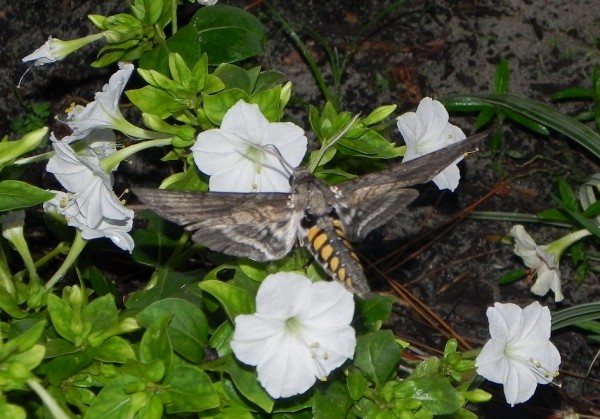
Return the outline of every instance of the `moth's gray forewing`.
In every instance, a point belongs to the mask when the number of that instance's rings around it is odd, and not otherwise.
[[[361,240],[371,231],[389,221],[399,213],[416,198],[417,194],[414,190],[404,188],[427,182],[433,178],[469,150],[473,150],[478,142],[489,135],[489,131],[484,131],[452,145],[404,163],[397,163],[384,170],[361,176],[335,186],[339,191],[341,208],[337,209],[341,215],[346,233],[351,240]]]
[[[376,185],[387,183],[392,183],[398,188],[408,187],[428,182],[447,167],[467,152],[475,149],[478,142],[489,135],[489,131],[484,131],[459,142],[444,148],[409,161],[395,164],[386,169],[365,175],[337,185],[346,194],[351,196],[353,189],[364,187],[365,184]]]
[[[170,191],[140,188],[132,189],[138,198],[159,215],[177,224],[181,225],[187,230],[193,232],[192,240],[213,250],[233,256],[245,257],[258,261],[266,261],[282,259],[289,252],[295,243],[300,219],[290,202],[290,195],[278,193],[227,193]]]

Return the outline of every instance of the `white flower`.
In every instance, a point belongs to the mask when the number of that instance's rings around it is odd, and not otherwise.
[[[542,307],[537,301],[522,309],[514,304],[507,304],[495,303],[494,307],[488,308],[487,313],[491,338],[485,345],[476,360],[477,373],[490,381],[504,385],[504,391],[507,402],[513,406],[529,399],[535,391],[537,384],[549,384],[558,374],[558,370],[561,360],[560,355],[556,347],[549,341],[551,329],[551,319],[550,312],[547,307]]]
[[[438,101],[425,96],[421,101],[416,111],[403,114],[397,118],[397,126],[406,143],[406,152],[403,161],[408,161],[448,146],[465,139],[466,137],[462,130],[456,126],[449,123],[449,116],[443,105]],[[432,179],[439,189],[448,189],[453,191],[458,185],[460,174],[457,164],[462,160],[461,156],[455,162]]]
[[[200,5],[207,6],[211,6],[215,5],[218,1],[219,0],[198,0],[198,2]]]
[[[538,246],[530,235],[527,233],[522,225],[516,225],[511,229],[510,234],[514,237],[515,241],[514,253],[522,258],[526,266],[531,269],[531,275],[537,274],[537,278],[531,290],[534,294],[542,296],[546,295],[551,290],[555,293],[555,301],[559,302],[564,299],[561,289],[561,281],[559,267],[559,255],[547,251],[548,246]]]
[[[256,299],[256,314],[236,316],[235,329],[231,346],[237,358],[245,364],[257,366],[258,379],[261,384],[273,398],[284,398],[303,393],[313,385],[317,378],[324,380],[331,371],[353,357],[356,344],[355,332],[350,325],[354,310],[353,295],[336,282],[321,282],[313,283],[306,277],[293,273],[276,273],[268,276],[260,286]]]
[[[132,227],[133,211],[124,207],[112,190],[113,179],[111,174],[105,172],[101,169],[99,156],[96,151],[87,149],[80,154],[75,153],[69,144],[54,141],[53,146],[56,154],[48,160],[47,171],[53,173],[66,190],[72,194],[65,204],[64,197],[59,197],[52,203],[59,203],[58,209],[67,219],[68,224],[81,229],[83,239],[92,239],[102,237],[108,237],[119,247],[130,252],[133,248],[133,241],[127,233]]]
[[[134,137],[143,138],[147,136],[148,132],[131,124],[123,116],[119,108],[119,103],[121,95],[134,69],[133,64],[127,63],[119,63],[120,70],[116,71],[110,78],[108,83],[103,86],[103,91],[95,93],[95,100],[84,107],[80,106],[75,106],[70,109],[67,116],[67,125],[72,129],[73,133],[68,137],[68,141],[70,142],[88,137],[93,132],[102,129],[114,129]]]
[[[99,39],[103,37],[102,33],[97,33],[85,37],[67,41],[60,40],[49,36],[48,40],[39,48],[32,53],[21,59],[23,63],[33,61],[33,66],[39,66],[60,61],[73,52],[89,43]]]
[[[195,144],[191,148],[195,162],[199,169],[210,176],[209,187],[210,191],[233,192],[290,192],[289,178],[291,174],[289,167],[295,167],[299,165],[307,149],[307,139],[302,129],[296,125],[288,122],[270,123],[261,113],[258,105],[250,104],[240,100],[231,108],[225,114],[220,128],[208,130],[200,133]]]

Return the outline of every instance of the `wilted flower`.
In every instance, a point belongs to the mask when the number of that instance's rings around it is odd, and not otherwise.
[[[21,59],[24,62],[28,62],[33,61],[33,66],[39,66],[62,60],[73,52],[86,45],[103,37],[103,33],[99,33],[95,34],[92,34],[85,37],[67,41],[64,41],[50,36],[46,42],[32,53]]]
[[[561,360],[560,355],[556,347],[549,341],[551,329],[551,319],[550,312],[547,307],[542,307],[537,301],[522,309],[514,304],[507,304],[495,303],[494,307],[487,308],[487,314],[491,338],[485,345],[476,360],[477,373],[492,382],[503,384],[506,401],[512,405],[526,401],[534,394],[537,384],[549,384],[558,374],[558,370]]]
[[[241,315],[236,317],[234,334],[231,346],[237,358],[245,364],[257,366],[258,379],[261,384],[273,398],[283,398],[303,393],[309,389],[317,379],[325,380],[331,371],[353,357],[356,344],[355,332],[350,325],[354,310],[353,295],[337,282],[321,282],[313,283],[306,277],[293,273],[276,273],[268,276],[261,285],[256,296],[256,313],[252,315]]]
[[[289,178],[291,173],[289,167],[298,167],[307,149],[307,139],[302,129],[296,125],[288,122],[280,122],[270,123],[263,115],[258,106],[240,100],[225,113],[220,128],[208,130],[200,133],[195,144],[191,148],[196,164],[202,172],[210,175],[209,186],[210,191],[233,192],[290,192]]]
[[[462,130],[456,126],[449,123],[449,116],[443,105],[439,101],[426,97],[421,100],[416,112],[407,112],[397,118],[397,126],[406,143],[406,153],[403,161],[408,161],[448,146],[466,138]],[[432,179],[439,189],[448,189],[452,191],[458,186],[460,174],[457,164],[462,160],[460,156],[455,162]]]
[[[514,237],[515,241],[514,253],[522,258],[527,267],[531,268],[530,275],[538,274],[536,280],[530,291],[537,295],[544,296],[551,290],[555,293],[555,301],[559,302],[564,299],[561,288],[561,282],[559,266],[559,261],[563,251],[573,243],[590,234],[588,230],[580,230],[569,234],[547,245],[538,246],[530,235],[527,233],[522,225],[516,225],[511,229],[510,234]]]
[[[47,171],[53,173],[66,190],[71,193],[66,200],[64,196],[57,196],[49,205],[55,204],[60,212],[66,217],[68,224],[81,229],[83,239],[92,239],[102,237],[108,237],[119,247],[130,252],[133,248],[133,239],[126,233],[132,229],[133,211],[124,207],[112,190],[113,180],[112,175],[103,171],[100,166],[100,159],[96,152],[88,150],[77,155],[68,143],[54,142],[55,155],[48,160]]]

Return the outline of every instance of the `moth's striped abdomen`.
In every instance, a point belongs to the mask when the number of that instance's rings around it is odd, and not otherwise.
[[[364,297],[371,292],[368,285],[358,258],[344,232],[340,221],[333,215],[314,217],[308,215],[301,221],[301,240],[303,244],[310,252],[318,263],[328,274],[358,295]]]

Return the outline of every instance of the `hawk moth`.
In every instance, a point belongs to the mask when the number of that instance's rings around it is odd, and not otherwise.
[[[328,274],[354,293],[363,297],[369,294],[370,290],[358,258],[352,249],[351,242],[364,239],[368,233],[392,219],[417,197],[418,192],[410,187],[430,180],[474,146],[476,142],[489,133],[483,132],[465,140],[407,162],[394,164],[383,170],[365,175],[333,186],[327,185],[302,168],[296,168],[291,176],[291,193],[241,193],[173,191],[138,188],[132,189],[138,198],[157,214],[193,232],[192,239],[212,250],[239,257],[246,257],[256,261],[270,261],[280,259],[290,252],[296,241],[305,246]]]

